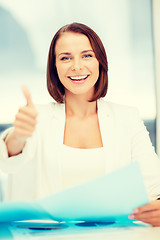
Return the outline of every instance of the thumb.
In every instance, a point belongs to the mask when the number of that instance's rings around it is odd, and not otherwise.
[[[25,86],[22,86],[22,90],[25,97],[26,98],[27,106],[29,106],[33,107],[34,105],[32,101],[29,89]]]

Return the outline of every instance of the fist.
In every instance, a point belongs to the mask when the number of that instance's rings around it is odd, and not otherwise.
[[[14,133],[13,131],[14,136],[20,140],[24,141],[25,140],[29,137],[31,137],[35,129],[37,122],[37,120],[36,119],[38,114],[34,105],[32,101],[30,93],[27,87],[23,86],[22,89],[24,96],[26,99],[26,105],[20,108],[17,114],[16,115],[14,123]]]

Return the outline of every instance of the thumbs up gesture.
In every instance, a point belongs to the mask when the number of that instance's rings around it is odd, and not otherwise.
[[[25,145],[26,141],[27,138],[32,136],[33,133],[35,129],[37,122],[37,120],[36,119],[38,114],[34,105],[32,101],[30,93],[27,87],[23,86],[22,89],[24,96],[26,99],[26,105],[20,108],[17,114],[16,115],[14,123],[14,130],[10,136],[8,138],[6,142],[6,146],[8,151],[8,156],[14,156],[22,152],[23,149]]]
[[[34,105],[32,101],[30,93],[27,87],[23,85],[22,89],[24,96],[26,99],[26,105],[20,108],[17,114],[16,115],[14,123],[14,133],[13,131],[14,137],[15,137],[19,140],[25,141],[28,137],[31,137],[35,129],[37,121],[36,119],[38,114]]]

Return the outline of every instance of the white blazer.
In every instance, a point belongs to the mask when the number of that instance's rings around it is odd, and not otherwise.
[[[9,174],[7,190],[5,194],[5,200],[29,200],[36,199],[61,190],[61,183],[62,179],[61,172],[61,157],[63,142],[65,119],[65,104],[51,103],[50,104],[37,106],[37,110],[39,111],[38,122],[36,129],[32,137],[28,139],[26,144],[22,153],[14,157],[8,157],[5,141],[12,129],[6,130],[2,135],[0,142],[0,169],[5,173]],[[138,112],[135,108],[107,102],[101,99],[97,101],[99,122],[105,154],[106,167],[105,172],[108,173],[129,163],[135,161],[139,162],[148,194],[150,199],[155,199],[160,193],[160,162],[153,148],[147,131],[142,121],[139,116]]]

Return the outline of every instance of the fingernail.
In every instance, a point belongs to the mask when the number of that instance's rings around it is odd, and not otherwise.
[[[133,214],[131,214],[127,217],[130,219],[134,219],[135,218]]]
[[[137,208],[133,210],[133,214],[134,212],[135,214],[139,212],[139,210]]]

